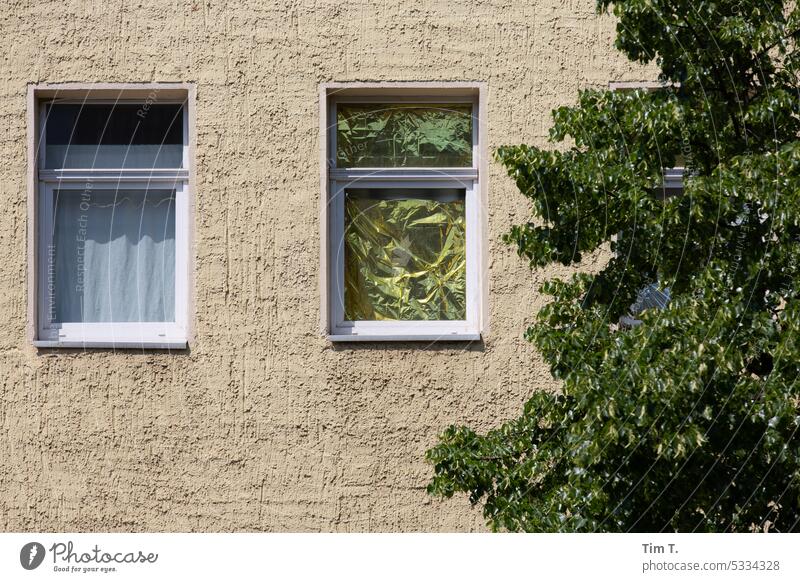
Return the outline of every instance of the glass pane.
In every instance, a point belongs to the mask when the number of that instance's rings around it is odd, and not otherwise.
[[[179,104],[52,104],[46,110],[45,168],[78,168],[82,169],[101,168],[125,169],[142,168],[181,168],[183,155],[183,107]]]
[[[54,191],[54,217],[53,248],[49,255],[54,264],[48,271],[54,274],[54,297],[51,314],[55,322],[166,322],[175,320],[175,191],[170,189],[130,190],[86,190],[63,189]]]
[[[468,104],[373,104],[337,104],[337,147],[336,158],[338,167],[360,168],[369,167],[472,167],[472,106]]]
[[[349,321],[368,320],[466,320],[466,244],[465,191],[455,189],[347,189],[345,196],[345,238],[344,243],[345,319]]]

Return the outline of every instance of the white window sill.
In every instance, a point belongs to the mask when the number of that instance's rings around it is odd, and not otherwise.
[[[35,340],[31,343],[38,348],[67,348],[90,349],[100,348],[123,349],[141,349],[182,350],[187,348],[188,344],[187,340],[155,340],[133,341],[93,341],[89,340],[85,341],[77,340]]]
[[[327,339],[332,342],[361,342],[368,341],[375,342],[398,341],[426,341],[431,342],[436,341],[440,342],[445,341],[480,341],[482,336],[478,333],[461,333],[445,334],[437,333],[401,334],[356,334],[328,335]]]

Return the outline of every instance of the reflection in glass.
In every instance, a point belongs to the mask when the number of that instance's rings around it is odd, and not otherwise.
[[[170,189],[106,190],[87,190],[61,189],[54,192],[53,262],[56,322],[166,322],[175,320],[175,191]]]
[[[179,104],[51,104],[46,108],[45,168],[85,169],[182,168],[183,148],[183,107]]]

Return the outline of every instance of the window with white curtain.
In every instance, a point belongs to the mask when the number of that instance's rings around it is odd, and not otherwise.
[[[117,347],[184,348],[187,340],[188,252],[188,198],[189,192],[187,99],[159,98],[158,90],[130,100],[122,90],[112,99],[92,99],[91,92],[78,99],[63,98],[43,99],[38,105],[37,183],[38,281],[37,345],[57,347]]]

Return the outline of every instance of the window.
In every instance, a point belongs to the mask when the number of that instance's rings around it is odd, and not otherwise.
[[[485,193],[483,88],[481,84],[411,85],[399,83],[372,85],[324,84],[321,95],[323,128],[323,295],[322,300],[323,328],[332,341],[383,340],[477,340],[485,330],[484,220]]]
[[[664,168],[664,176],[662,184],[654,193],[658,198],[663,200],[672,196],[683,194],[683,178],[685,170],[684,165],[684,156],[679,156],[678,163],[675,167],[668,168]],[[609,82],[609,89],[612,91],[621,91],[626,92],[630,91],[643,90],[649,92],[657,91],[667,88],[677,86],[670,83],[666,83],[647,81],[635,81],[633,82]]]
[[[109,88],[35,87],[30,104],[35,110],[35,163],[33,180],[35,184],[36,266],[35,346],[45,347],[185,348],[187,344],[189,276],[189,88],[157,85],[144,88]]]
[[[671,299],[671,288],[661,286],[657,280],[644,286],[638,293],[635,302],[630,306],[629,313],[621,316],[618,322],[621,329],[630,329],[643,323],[638,317],[645,309],[665,309]],[[662,184],[654,190],[653,195],[662,200],[683,194],[683,178],[685,170],[683,166],[684,160],[680,157],[678,166],[670,168],[663,168],[663,177]],[[632,91],[637,90],[656,91],[673,85],[656,82],[611,82],[608,87],[613,91]],[[616,235],[619,243],[622,239],[622,232]]]

